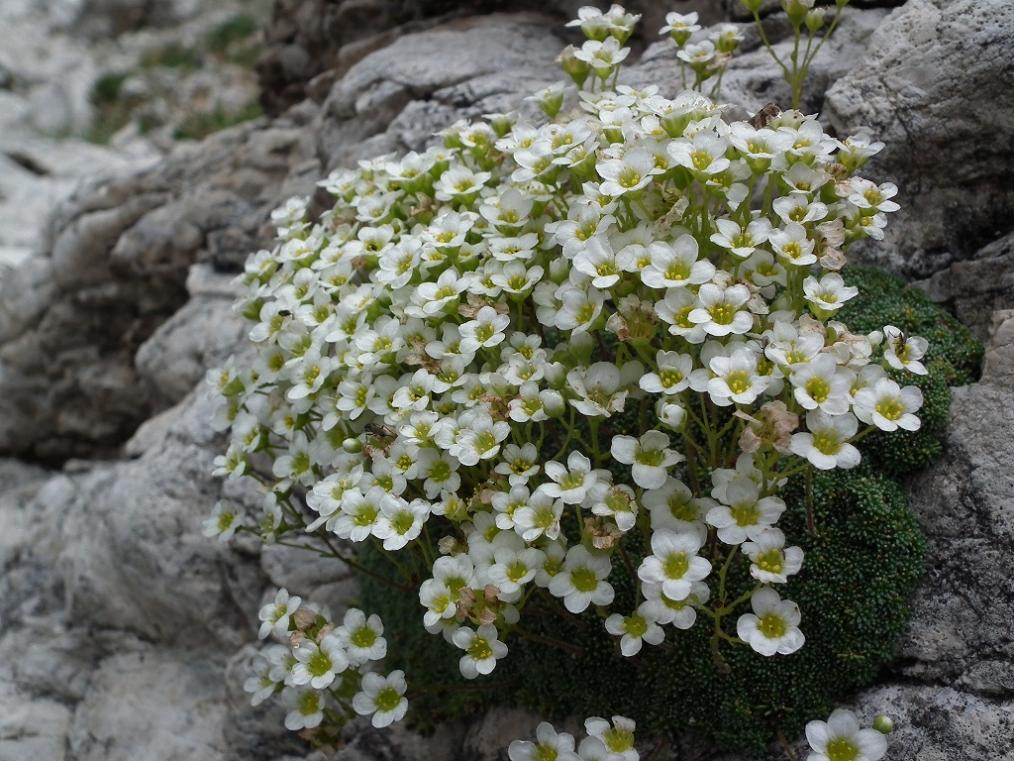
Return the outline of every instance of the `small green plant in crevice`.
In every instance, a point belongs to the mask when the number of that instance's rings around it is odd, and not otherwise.
[[[796,109],[800,107],[803,91],[811,64],[827,40],[833,35],[841,20],[844,9],[851,0],[835,0],[835,11],[828,26],[826,9],[815,5],[815,0],[780,0],[793,31],[793,45],[788,57],[779,56],[770,42],[760,15],[763,0],[740,0],[743,6],[752,13],[762,42],[766,50],[782,71],[783,76],[791,91],[791,107]]]
[[[173,134],[175,140],[199,140],[213,133],[259,117],[264,113],[258,103],[252,102],[240,109],[232,111],[219,106],[209,111],[197,111],[189,113],[175,128]]]

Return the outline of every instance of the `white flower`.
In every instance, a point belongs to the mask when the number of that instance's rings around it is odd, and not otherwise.
[[[818,201],[811,201],[807,196],[800,194],[794,194],[776,199],[773,203],[773,210],[786,225],[792,223],[805,224],[822,220],[828,215],[828,206]]]
[[[704,325],[697,324],[690,319],[690,314],[698,308],[698,302],[696,296],[687,289],[668,289],[664,299],[655,303],[655,311],[662,320],[669,324],[668,333],[682,337],[691,344],[698,344],[704,341],[707,336]]]
[[[346,652],[350,665],[357,667],[369,661],[375,661],[383,659],[387,652],[387,643],[383,635],[383,624],[379,616],[374,614],[368,617],[360,610],[351,607],[345,614],[342,625],[336,631]]]
[[[854,415],[847,412],[840,415],[830,415],[822,410],[814,410],[807,413],[806,420],[808,431],[792,434],[790,448],[793,453],[805,458],[818,469],[829,470],[837,467],[845,469],[852,468],[859,464],[861,457],[859,450],[847,442],[857,433],[858,423]]]
[[[513,517],[515,531],[527,542],[533,542],[541,536],[545,536],[550,539],[558,539],[560,532],[560,520],[564,506],[564,502],[547,494],[544,485],[538,488],[525,505],[515,510]]]
[[[501,459],[494,469],[496,473],[508,476],[508,480],[511,487],[523,486],[533,476],[539,472],[539,458],[538,451],[533,443],[527,443],[520,447],[515,444],[506,444],[501,453]]]
[[[541,722],[536,729],[536,742],[517,740],[512,741],[508,748],[508,756],[511,761],[547,761],[551,759],[555,761],[583,761],[575,751],[575,740],[573,736],[565,732],[557,733],[552,725],[546,722]]]
[[[495,549],[493,557],[494,561],[487,572],[490,581],[503,595],[513,595],[535,578],[537,572],[544,562],[545,556],[540,550],[531,547],[519,550],[504,546]]]
[[[579,750],[582,758],[597,761],[638,761],[639,755],[634,747],[634,733],[637,726],[633,720],[620,716],[612,716],[612,723],[600,717],[591,717],[585,720],[585,729],[589,736],[582,741]]]
[[[767,241],[772,231],[771,223],[766,218],[761,218],[750,221],[745,229],[735,221],[725,218],[720,218],[714,222],[719,231],[711,235],[710,240],[717,245],[729,251],[736,256],[745,259],[755,252],[757,246]]]
[[[847,412],[849,405],[848,394],[852,379],[851,374],[838,368],[835,358],[830,354],[820,354],[809,363],[796,366],[789,378],[794,388],[794,399],[806,410],[819,409],[831,415],[839,415]]]
[[[416,499],[409,502],[388,494],[380,502],[380,515],[373,529],[373,535],[382,540],[384,549],[392,551],[400,549],[420,535],[423,526],[430,514],[431,505],[423,499]]]
[[[668,529],[678,533],[696,531],[702,522],[701,503],[684,483],[674,478],[669,478],[661,488],[644,492],[643,501],[651,516],[651,526],[653,530]]]
[[[693,358],[688,354],[682,354],[678,352],[659,350],[656,354],[657,372],[644,374],[638,381],[641,389],[650,393],[662,393],[674,395],[679,393],[688,387],[690,374],[693,368]]]
[[[718,538],[726,544],[739,544],[749,539],[755,540],[765,530],[773,526],[785,509],[785,504],[779,497],[769,496],[760,498],[760,487],[751,479],[739,476],[733,479],[726,487],[724,496],[726,504],[717,505],[709,510],[706,516],[707,523],[717,528]]]
[[[858,295],[858,288],[854,286],[846,286],[841,275],[833,272],[824,275],[819,281],[811,275],[804,280],[803,288],[806,299],[817,308],[831,313],[841,308],[845,302]]]
[[[371,724],[377,728],[383,728],[401,720],[407,712],[408,702],[404,696],[407,686],[403,670],[395,670],[386,677],[371,672],[363,675],[360,691],[353,696],[352,705],[356,713],[363,716],[371,715]]]
[[[320,690],[330,686],[337,676],[348,668],[349,662],[339,636],[335,631],[323,636],[319,644],[310,639],[304,639],[291,649],[298,663],[293,665],[291,676],[292,684],[299,686],[307,684],[314,689]]]
[[[742,545],[744,553],[752,560],[750,571],[752,577],[765,584],[778,583],[786,583],[789,576],[799,572],[803,559],[803,551],[798,547],[784,547],[785,539],[783,532],[776,528],[770,528],[760,533],[754,541],[747,541]]]
[[[753,327],[753,315],[744,308],[750,298],[750,291],[745,285],[737,284],[724,288],[711,282],[702,285],[698,294],[698,305],[689,312],[688,317],[691,322],[701,326],[708,334],[721,337],[731,334],[740,334],[748,332]]]
[[[331,530],[339,537],[356,542],[364,541],[373,534],[381,516],[381,503],[385,502],[399,504],[399,497],[386,493],[378,486],[372,488],[365,494],[357,490],[351,490],[344,493],[340,502],[340,512],[334,518]]]
[[[724,156],[730,145],[725,139],[707,131],[702,131],[691,140],[681,139],[671,141],[666,147],[675,164],[687,168],[699,176],[708,177],[727,171],[731,162]],[[708,41],[695,45],[690,45],[679,53],[680,58],[692,62],[708,62],[714,55],[714,45]]]
[[[620,648],[623,655],[629,657],[637,654],[641,649],[644,642],[653,645],[659,645],[664,639],[664,630],[653,619],[650,614],[650,608],[647,603],[642,603],[635,612],[628,616],[615,613],[609,616],[605,622],[605,628],[610,634],[621,637]]]
[[[288,635],[291,615],[299,608],[302,600],[297,596],[290,596],[286,589],[279,589],[276,593],[273,602],[262,607],[259,612],[258,617],[261,622],[258,633],[259,638],[264,639],[273,634],[278,639],[285,639]]]
[[[465,466],[474,466],[481,460],[490,459],[496,456],[500,450],[500,444],[510,433],[510,425],[504,421],[494,422],[487,414],[472,421],[470,427],[462,431],[460,437],[460,444],[456,455],[461,464]]]
[[[653,583],[643,583],[642,589],[646,602],[644,603],[646,611],[660,624],[671,624],[678,629],[685,630],[692,628],[696,621],[697,615],[694,605],[705,605],[710,597],[710,590],[706,582],[694,582],[689,596],[682,600],[673,600],[664,594],[661,584]]]
[[[584,248],[577,253],[574,258],[574,268],[592,278],[592,284],[595,288],[608,289],[615,285],[620,279],[621,271],[611,246],[605,238],[598,236],[589,240]]]
[[[728,406],[732,404],[752,404],[768,385],[770,379],[757,373],[757,357],[753,352],[746,349],[737,349],[729,356],[716,356],[709,361],[709,368],[715,376],[707,382],[707,390],[713,402],[719,406]]]
[[[698,42],[688,44],[682,49],[678,51],[677,56],[680,60],[685,62],[696,68],[708,66],[714,62],[717,52],[714,42],[710,40],[703,40]]]
[[[628,485],[620,484],[606,487],[606,483],[600,483],[595,500],[591,508],[593,514],[612,518],[620,532],[629,531],[634,527],[637,515],[637,504],[634,491]]]
[[[800,616],[799,608],[795,603],[781,599],[777,593],[769,587],[763,587],[752,593],[751,602],[753,613],[742,614],[737,622],[737,633],[740,638],[749,644],[751,648],[762,655],[769,656],[777,654],[788,655],[802,647],[805,639],[798,627]]]
[[[591,461],[580,452],[572,451],[568,457],[566,468],[554,459],[545,464],[545,472],[554,482],[542,484],[538,489],[548,496],[561,499],[565,504],[579,504],[584,500],[589,490],[598,481],[598,472],[591,469]]]
[[[607,555],[593,555],[584,547],[579,545],[569,549],[562,570],[550,580],[549,591],[555,596],[563,599],[565,608],[572,613],[581,613],[591,604],[600,606],[609,605],[614,599],[614,588],[605,580],[613,568]]]
[[[479,310],[476,319],[463,323],[460,327],[462,352],[474,352],[481,348],[490,348],[501,343],[505,337],[504,332],[511,321],[507,314],[499,314],[493,307],[485,306]]]
[[[467,679],[474,679],[480,675],[487,675],[492,672],[496,665],[497,660],[506,656],[508,651],[507,646],[497,638],[498,634],[495,627],[485,623],[476,630],[466,627],[461,627],[455,631],[452,638],[454,645],[466,652],[459,660],[460,673]]]
[[[882,378],[871,388],[863,388],[854,394],[854,413],[862,422],[873,425],[884,431],[894,431],[900,428],[909,431],[916,431],[921,427],[921,420],[914,414],[923,404],[923,395],[919,388],[912,386],[902,388],[890,378]]]
[[[800,266],[810,265],[816,262],[817,258],[814,252],[815,242],[808,238],[806,229],[800,223],[792,222],[783,229],[774,230],[769,236],[769,240],[775,253],[789,264]]]
[[[220,542],[227,542],[232,538],[237,530],[242,524],[242,519],[236,507],[224,501],[218,501],[215,506],[211,515],[202,522],[202,534],[207,537],[217,537]]]
[[[875,212],[893,212],[899,210],[900,206],[890,199],[897,195],[898,187],[892,183],[884,183],[879,186],[871,181],[859,178],[852,178],[850,182],[853,189],[848,196],[848,201],[860,209],[864,210],[868,216]]]
[[[712,278],[715,272],[715,266],[707,259],[698,259],[698,246],[696,241],[691,235],[681,235],[672,245],[660,241],[652,243],[646,248],[650,259],[649,266],[641,269],[641,279],[647,286],[655,288],[669,288],[706,283]]]
[[[807,757],[807,761],[878,761],[884,757],[887,751],[887,739],[882,733],[874,729],[861,729],[855,715],[850,711],[843,709],[835,709],[827,721],[815,720],[808,722],[805,732],[812,751]]]
[[[670,441],[668,435],[656,430],[650,430],[636,439],[629,436],[614,436],[611,443],[610,452],[613,458],[618,462],[632,466],[632,477],[637,485],[647,489],[655,489],[661,487],[667,479],[667,469],[683,460],[683,456],[668,447]]]
[[[928,343],[925,338],[916,336],[906,337],[902,331],[894,326],[888,325],[883,328],[884,342],[884,358],[890,367],[900,370],[904,369],[919,375],[927,375],[927,370],[924,364],[920,361],[925,355],[928,348]]]
[[[487,172],[474,172],[466,167],[459,165],[445,171],[440,177],[435,186],[437,199],[446,201],[463,199],[477,194],[484,184],[492,176]]]
[[[595,362],[585,370],[571,370],[567,375],[567,384],[579,398],[570,400],[571,404],[584,415],[609,417],[612,413],[622,411],[628,394],[626,386],[640,376],[641,365],[633,361],[620,368],[610,362]]]
[[[574,53],[575,58],[589,64],[599,77],[605,79],[610,75],[614,67],[626,59],[630,52],[630,48],[623,48],[615,38],[609,37],[603,43],[596,40],[589,40],[584,43],[581,48]]]
[[[645,187],[657,171],[654,156],[650,150],[635,148],[628,151],[619,158],[609,159],[598,162],[595,169],[604,180],[600,187],[600,192],[607,196],[620,196],[626,193],[633,193]]]
[[[711,570],[711,563],[697,554],[702,545],[702,538],[695,532],[678,532],[666,529],[653,531],[651,539],[652,554],[645,557],[637,571],[639,577],[642,581],[661,584],[665,595],[674,600],[682,600],[690,595],[693,583],[706,578]]]
[[[323,694],[311,688],[287,688],[283,693],[283,700],[290,709],[285,718],[285,727],[291,731],[296,731],[318,727],[323,719],[323,711],[325,704]]]
[[[698,31],[702,28],[698,23],[698,13],[694,12],[686,14],[682,14],[675,12],[668,12],[665,17],[666,25],[659,29],[659,35],[670,34],[677,42],[684,41],[690,37],[694,32]]]

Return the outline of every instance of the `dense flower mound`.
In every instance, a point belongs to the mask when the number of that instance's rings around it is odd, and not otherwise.
[[[233,431],[219,474],[259,479],[266,497],[259,517],[222,503],[206,528],[224,539],[240,529],[338,558],[363,571],[374,601],[411,601],[414,619],[456,664],[459,679],[493,681],[504,671],[517,692],[557,714],[604,693],[590,691],[568,704],[560,692],[575,665],[657,732],[687,698],[675,683],[634,706],[629,697],[676,665],[700,675],[693,687],[731,702],[731,743],[754,748],[778,717],[767,715],[744,731],[736,717],[750,714],[748,681],[780,691],[778,662],[805,664],[808,637],[832,626],[872,580],[848,571],[855,554],[879,552],[900,593],[879,614],[891,632],[899,629],[921,546],[903,504],[839,475],[850,470],[877,484],[859,450],[862,438],[919,431],[928,342],[888,323],[856,334],[836,317],[861,292],[841,275],[850,243],[882,236],[897,188],[855,175],[881,145],[861,135],[841,140],[826,135],[815,117],[792,111],[729,122],[722,107],[697,91],[666,97],[655,87],[635,89],[616,83],[635,17],[617,8],[580,19],[589,41],[561,57],[578,93],[555,86],[533,96],[546,118],[528,122],[511,113],[451,125],[426,152],[367,160],[322,182],[335,204],[312,220],[307,199],[294,199],[273,214],[278,243],[247,261],[241,312],[251,320],[256,362],[215,371],[211,379],[228,402],[218,423]],[[381,726],[405,715],[406,676],[398,670],[382,678],[369,668],[388,651],[380,619],[351,610],[339,626],[325,610],[282,594],[262,612],[262,635],[279,640],[250,689],[290,702],[289,724],[328,744],[357,712]],[[847,686],[876,667],[875,647],[856,656],[862,667],[841,676]],[[792,715],[826,708],[826,691],[792,706]],[[430,650],[408,646],[392,652],[404,666]],[[520,664],[552,660],[527,673],[509,665],[513,650]],[[443,683],[431,695],[445,706],[456,702]],[[858,524],[882,516],[877,532]]]

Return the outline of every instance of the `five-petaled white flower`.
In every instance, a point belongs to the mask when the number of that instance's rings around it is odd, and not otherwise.
[[[404,697],[407,687],[404,672],[400,670],[394,670],[386,678],[371,672],[363,675],[360,691],[353,696],[352,705],[356,713],[363,716],[371,715],[371,724],[377,728],[383,728],[404,718],[408,707],[408,700]]]
[[[827,721],[817,720],[810,721],[805,728],[806,738],[812,750],[806,761],[880,761],[887,753],[887,741],[885,736],[875,729],[862,729],[855,715],[846,709],[835,709]]]
[[[632,466],[632,476],[635,483],[645,489],[658,489],[666,482],[668,469],[685,458],[677,452],[669,448],[670,440],[668,434],[652,429],[637,438],[621,435],[613,437],[610,449],[611,456],[618,462]]]
[[[752,613],[746,613],[740,616],[737,622],[737,635],[755,651],[766,656],[791,654],[801,647],[806,639],[798,627],[801,618],[798,606],[789,600],[782,600],[777,593],[769,587],[762,587],[754,592],[751,597]]]

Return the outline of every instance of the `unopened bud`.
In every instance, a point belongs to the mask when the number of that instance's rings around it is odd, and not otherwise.
[[[344,451],[349,454],[356,454],[362,451],[363,445],[359,439],[350,437],[344,440],[341,445]]]
[[[894,722],[890,717],[883,714],[879,714],[874,718],[873,725],[874,729],[883,734],[888,734],[892,732],[894,728]]]
[[[825,10],[822,8],[815,8],[807,13],[805,21],[807,28],[811,34],[814,34],[822,28],[825,22]]]
[[[573,80],[579,89],[582,87],[590,72],[590,67],[587,62],[579,59],[574,55],[576,48],[572,45],[566,47],[559,55],[557,59],[565,73]]]

